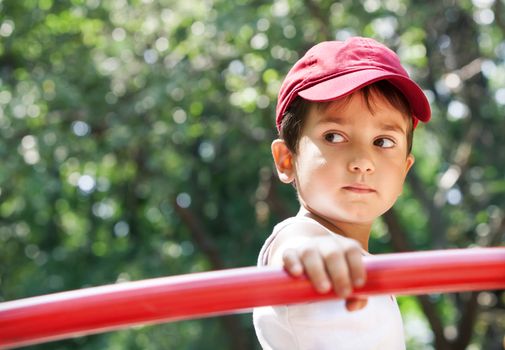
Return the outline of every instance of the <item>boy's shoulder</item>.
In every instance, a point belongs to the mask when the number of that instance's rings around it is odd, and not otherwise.
[[[316,221],[307,217],[297,215],[283,220],[275,225],[269,237],[265,241],[258,257],[258,266],[264,266],[269,265],[271,253],[273,251],[282,243],[288,240],[292,241],[300,238],[299,233],[308,233],[315,229],[314,226],[320,229],[323,227]]]
[[[284,220],[277,224],[274,228],[271,236],[278,241],[281,241],[285,239],[292,239],[300,237],[309,237],[322,236],[337,233],[331,231],[316,220],[310,217],[302,215],[298,215]]]
[[[281,248],[283,250],[296,247],[313,239],[316,237],[327,237],[333,239],[338,239],[339,234],[330,230],[313,218],[301,215],[298,215],[284,220],[275,225],[271,234],[265,242],[260,252],[258,259],[258,265],[261,266],[271,265],[272,263],[273,253],[277,251]]]

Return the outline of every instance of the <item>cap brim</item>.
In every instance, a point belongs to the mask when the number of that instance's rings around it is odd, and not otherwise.
[[[401,91],[408,101],[415,118],[425,122],[429,121],[431,116],[431,112],[428,100],[421,88],[413,81],[405,76],[376,69],[369,69],[352,72],[329,79],[298,92],[298,95],[307,100],[315,102],[326,102],[340,98],[350,94],[365,86],[380,80],[388,80]]]

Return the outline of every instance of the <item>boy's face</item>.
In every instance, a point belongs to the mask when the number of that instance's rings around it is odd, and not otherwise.
[[[363,99],[362,94],[358,92],[353,95],[345,102],[338,100],[325,109],[313,105],[310,109],[301,134],[298,150],[296,154],[292,154],[281,140],[274,141],[272,148],[280,178],[284,182],[295,182],[301,204],[312,213],[332,222],[363,223],[370,223],[389,209],[401,193],[405,177],[414,161],[413,155],[407,154],[407,137],[408,119],[381,97],[372,94],[373,115]]]

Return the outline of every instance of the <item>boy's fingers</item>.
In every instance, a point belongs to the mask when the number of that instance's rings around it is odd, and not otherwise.
[[[301,263],[298,255],[296,251],[292,249],[287,249],[283,254],[283,260],[284,266],[288,273],[289,273],[294,276],[301,276],[303,272],[303,267]]]
[[[345,254],[346,258],[352,285],[355,287],[361,287],[365,284],[366,278],[366,271],[364,266],[363,259],[360,248],[356,245],[351,247],[347,250]]]
[[[329,279],[328,281],[327,273],[325,268],[324,263],[318,251],[314,248],[310,248],[304,250],[301,254],[302,263],[305,268],[305,272],[312,283],[316,290],[322,293],[328,292],[332,288]]]
[[[352,290],[352,285],[349,276],[349,270],[345,256],[340,252],[331,252],[325,259],[327,269],[335,291],[340,297],[345,298],[351,294]]]

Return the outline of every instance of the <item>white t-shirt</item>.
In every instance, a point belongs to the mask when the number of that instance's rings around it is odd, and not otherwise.
[[[319,302],[314,302],[292,305],[259,307],[254,309],[253,314],[254,327],[259,341],[264,350],[330,350],[405,350],[405,345],[401,315],[395,298],[391,296],[376,296],[369,297],[367,306],[361,310],[350,312],[345,308],[345,301],[340,300]],[[286,226],[297,222],[309,220],[318,224],[315,220],[301,216],[297,216],[286,220],[276,225],[271,236],[267,239],[260,252],[258,259],[258,267],[267,265],[269,252],[271,244],[279,232]],[[330,234],[334,234],[321,225]]]

